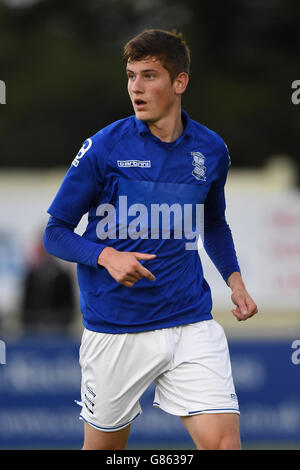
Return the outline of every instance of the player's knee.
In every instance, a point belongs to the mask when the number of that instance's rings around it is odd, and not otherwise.
[[[203,442],[203,440],[195,440],[196,448],[199,450],[241,450],[241,443],[239,437],[230,435],[219,436],[217,435],[215,436],[206,437]]]
[[[239,438],[235,436],[224,436],[219,442],[217,445],[216,450],[241,450],[241,443]]]

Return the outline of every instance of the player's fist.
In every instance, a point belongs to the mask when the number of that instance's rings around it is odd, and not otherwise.
[[[231,297],[232,301],[236,306],[236,308],[232,310],[233,315],[235,316],[238,321],[242,321],[246,320],[254,315],[259,312],[257,306],[247,291],[241,276],[240,272],[233,272],[229,277],[227,281],[228,286],[232,289],[232,295]]]

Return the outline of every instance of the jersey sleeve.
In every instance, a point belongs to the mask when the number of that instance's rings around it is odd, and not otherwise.
[[[104,156],[97,154],[95,150],[95,143],[93,138],[89,138],[83,144],[80,150],[74,159],[64,178],[62,183],[56,195],[47,212],[52,216],[76,227],[84,214],[92,207],[96,204],[97,198],[103,187],[104,181],[104,173],[105,169]]]
[[[231,164],[231,160],[228,151],[227,147],[224,143],[224,150],[220,159],[218,177],[212,184],[204,204],[204,247],[207,253],[225,281],[225,283],[232,272],[240,271],[232,235],[230,228],[226,220],[225,211],[226,211],[225,190],[225,185],[229,168]]]
[[[50,216],[48,223],[44,232],[43,240],[45,249],[48,253],[66,261],[74,262],[96,268],[101,268],[98,264],[98,258],[105,246],[99,243],[95,243],[75,233],[72,225]]]

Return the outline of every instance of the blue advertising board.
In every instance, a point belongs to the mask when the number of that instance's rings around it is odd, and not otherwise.
[[[230,346],[233,372],[240,403],[241,421],[241,434],[244,442],[297,443],[300,447],[300,365],[297,360],[298,351],[294,347],[295,341],[291,340],[272,341],[268,340],[259,340],[255,341],[231,341]]]
[[[13,340],[5,340],[6,348],[6,363],[0,366],[0,448],[61,448],[82,446],[82,426],[78,418],[78,407],[73,401],[79,397],[80,383],[80,371],[78,363],[78,341],[68,336],[46,336],[27,336]]]
[[[5,340],[5,356],[2,349],[2,356],[5,360],[0,361],[0,449],[18,449],[31,448],[80,449],[83,442],[83,424],[79,417],[80,409],[74,400],[80,400],[80,370],[78,362],[79,340],[71,336],[42,335],[38,336],[26,336],[13,340]],[[281,445],[300,442],[300,344],[287,340],[276,341],[264,340],[231,340],[229,343],[234,377],[241,410],[241,435],[244,446],[266,442]],[[180,420],[152,406],[155,385],[151,385],[141,399],[143,413],[132,425],[128,448],[193,448],[192,442]]]

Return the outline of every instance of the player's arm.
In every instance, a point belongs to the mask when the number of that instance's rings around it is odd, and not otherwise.
[[[224,157],[220,164],[219,174],[217,179],[212,183],[204,203],[204,247],[208,255],[222,276],[226,283],[232,272],[240,272],[240,268],[238,263],[231,230],[226,220],[225,213],[226,206],[224,190],[229,164]]]
[[[46,250],[51,254],[59,258],[69,261],[83,264],[97,268],[97,260],[100,253],[104,249],[105,245],[84,238],[74,232],[83,215],[89,211],[95,204],[103,185],[104,167],[97,159],[94,149],[94,143],[92,138],[86,140],[70,166],[58,191],[48,210],[50,217],[44,233],[44,245]]]
[[[204,248],[227,284],[231,288],[232,292],[231,298],[236,307],[232,312],[235,317],[239,320],[245,320],[257,313],[257,307],[247,291],[241,275],[240,269],[237,258],[232,235],[230,228],[226,220],[225,213],[226,205],[224,187],[226,182],[230,159],[227,152],[221,162],[222,169],[217,180],[212,184],[204,205]]]
[[[74,160],[63,181],[61,186],[48,211],[51,216],[44,233],[44,246],[49,253],[59,258],[69,261],[87,265],[98,269],[103,265],[115,280],[127,286],[131,286],[143,277],[154,280],[154,276],[141,264],[140,260],[153,258],[156,256],[139,253],[122,253],[99,242],[95,242],[82,237],[74,232],[75,227],[77,226],[83,215],[96,205],[103,187],[105,179],[105,158],[97,160],[92,139],[88,139]]]
[[[88,266],[98,268],[98,258],[105,246],[101,244],[95,243],[75,233],[74,232],[75,226],[69,223],[52,216],[50,216],[44,232],[43,240],[46,251],[50,254],[66,261],[83,264]]]
[[[155,276],[139,262],[143,260],[155,259],[156,255],[134,252],[121,252],[111,247],[105,247],[104,245],[92,242],[82,237],[74,232],[74,226],[51,216],[44,233],[44,245],[47,252],[63,260],[78,263],[97,268],[101,266],[107,269],[111,276],[118,282],[128,287],[132,287],[136,282],[144,277],[152,281],[155,281]]]

